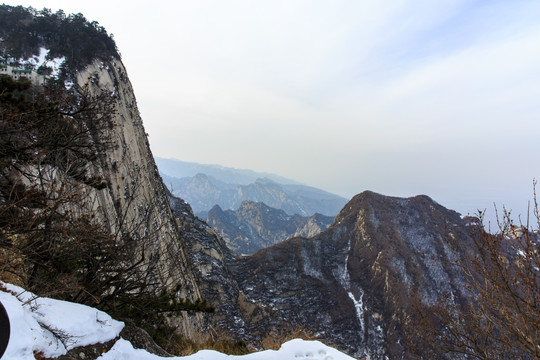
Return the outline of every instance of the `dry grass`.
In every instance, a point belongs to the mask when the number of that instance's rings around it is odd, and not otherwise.
[[[188,339],[179,334],[172,334],[167,343],[162,345],[169,353],[178,356],[185,356],[190,355],[204,349],[218,351],[225,354],[234,355],[243,355],[259,350],[247,345],[245,342],[232,340],[226,334],[220,333],[213,336],[204,337],[201,333],[197,339]],[[279,332],[273,331],[265,335],[261,341],[262,350],[279,350],[282,344],[293,339],[318,340],[317,336],[304,329],[297,329],[295,330],[280,330]]]
[[[0,249],[0,280],[5,282],[19,286],[24,286],[24,279],[26,276],[26,272],[24,267],[23,256],[14,252],[9,252],[4,249]]]
[[[178,333],[172,333],[166,340],[166,342],[159,344],[168,352],[177,356],[185,356],[193,354],[201,350],[214,350],[225,354],[234,355],[244,355],[253,351],[255,349],[249,349],[246,343],[242,341],[234,340],[222,333],[218,334],[204,336],[203,334],[199,334],[196,339],[189,339]]]
[[[286,342],[294,339],[313,340],[318,340],[317,336],[304,329],[299,328],[294,330],[280,330],[279,333],[273,331],[265,335],[261,341],[262,348],[265,350],[279,350],[282,344]]]

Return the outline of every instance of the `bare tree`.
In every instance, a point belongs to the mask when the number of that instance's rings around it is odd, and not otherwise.
[[[465,281],[468,298],[457,301],[450,296],[444,301],[431,307],[417,306],[417,318],[412,322],[411,337],[417,353],[436,357],[488,359],[540,359],[540,244],[539,240],[540,216],[534,190],[533,214],[534,223],[527,217],[525,224],[517,224],[512,220],[511,213],[504,210],[502,218],[498,221],[499,231],[494,234],[486,232],[482,225],[483,213],[479,214],[479,221],[472,235],[472,246],[459,261],[457,267],[461,272]]]
[[[41,296],[51,296],[99,307],[114,314],[139,315],[146,313],[155,314],[185,310],[212,310],[205,303],[184,301],[177,296],[178,289],[157,290],[156,280],[149,275],[155,273],[151,267],[157,265],[145,256],[145,242],[133,238],[142,233],[137,227],[145,224],[124,223],[130,204],[128,200],[114,225],[106,227],[94,217],[95,211],[88,195],[105,189],[108,185],[108,180],[93,176],[92,166],[99,167],[100,162],[107,161],[101,158],[113,145],[110,137],[115,107],[115,98],[105,91],[94,95],[85,87],[72,90],[36,89],[7,77],[0,77],[0,277],[23,286]]]
[[[91,225],[90,219],[78,215],[77,207],[81,207],[89,189],[94,188],[98,189],[106,186],[105,181],[88,175],[88,168],[110,145],[106,130],[110,123],[113,112],[112,102],[105,93],[91,97],[86,89],[70,92],[49,89],[37,90],[26,83],[16,82],[8,77],[1,77],[0,85],[0,246],[4,252],[2,271],[11,273],[19,282],[34,286],[38,280],[67,266],[70,260],[60,255],[75,241],[76,233]]]

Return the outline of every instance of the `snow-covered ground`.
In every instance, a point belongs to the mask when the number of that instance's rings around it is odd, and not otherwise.
[[[10,341],[2,360],[34,360],[34,352],[41,353],[46,357],[57,357],[76,347],[105,342],[117,338],[124,325],[122,322],[114,320],[107,314],[94,308],[78,304],[47,298],[38,298],[33,294],[11,284],[0,283],[0,301],[6,309],[10,318],[11,330]],[[110,350],[99,357],[100,360],[158,360],[162,359],[191,360],[266,360],[277,359],[284,360],[288,359],[331,360],[351,360],[354,359],[318,341],[308,341],[296,339],[283,344],[280,350],[269,350],[241,356],[232,356],[209,350],[204,350],[186,357],[165,358],[154,355],[140,349],[134,349],[130,342],[120,338]]]
[[[10,320],[11,328],[10,340],[3,359],[34,359],[34,352],[41,352],[46,357],[57,357],[64,354],[69,350],[76,347],[109,341],[117,337],[124,326],[122,322],[114,320],[107,314],[93,308],[69,302],[45,298],[37,298],[31,293],[10,284],[1,284],[10,292],[0,291],[0,300],[6,309]]]

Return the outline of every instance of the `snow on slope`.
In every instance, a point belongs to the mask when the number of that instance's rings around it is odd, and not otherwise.
[[[51,76],[56,77],[59,75],[60,69],[65,60],[65,57],[49,59],[46,58],[50,50],[42,47],[40,49],[40,54],[27,59],[22,58],[17,61],[22,64],[29,63],[33,65],[36,70],[41,66],[50,67],[52,70]]]
[[[34,352],[41,352],[46,358],[53,358],[63,355],[69,350],[76,347],[105,342],[117,338],[125,324],[113,319],[107,314],[94,308],[78,304],[47,298],[40,298],[16,286],[0,282],[0,301],[6,309],[10,319],[11,329],[10,341],[2,360],[34,360]],[[231,356],[210,350],[204,350],[186,357],[163,358],[141,349],[134,349],[130,342],[120,338],[110,350],[99,357],[100,360],[158,360],[162,359],[179,360],[253,360],[291,359],[328,360],[352,360],[354,359],[318,341],[307,341],[296,339],[283,344],[280,350],[268,350],[241,356]],[[50,331],[61,334],[63,342]]]
[[[34,359],[34,352],[41,352],[46,357],[57,357],[62,355],[72,348],[106,342],[116,338],[124,326],[122,322],[114,320],[107,314],[94,308],[68,302],[46,298],[39,298],[23,289],[10,284],[0,283],[9,292],[0,291],[0,300],[6,309],[10,320],[11,332],[8,346],[2,359]],[[62,341],[53,334],[61,335]]]
[[[240,356],[227,355],[213,350],[203,350],[192,355],[183,357],[163,358],[140,349],[134,349],[128,341],[120,339],[109,352],[99,357],[99,360],[157,360],[161,359],[182,360],[270,360],[277,359],[282,360],[295,359],[300,360],[304,359],[315,360],[354,360],[354,359],[334,349],[329,347],[318,341],[307,341],[299,339],[294,339],[283,344],[279,350],[268,350]]]

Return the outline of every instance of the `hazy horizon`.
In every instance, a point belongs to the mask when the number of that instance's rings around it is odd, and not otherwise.
[[[504,205],[523,215],[533,194],[533,179],[539,177],[540,133],[540,1],[521,1],[341,1],[188,1],[122,2],[53,0],[49,1],[7,1],[3,3],[79,13],[102,24],[114,37],[131,80],[154,156],[277,174],[349,198],[365,190],[402,197],[426,194],[441,204],[464,214]]]

